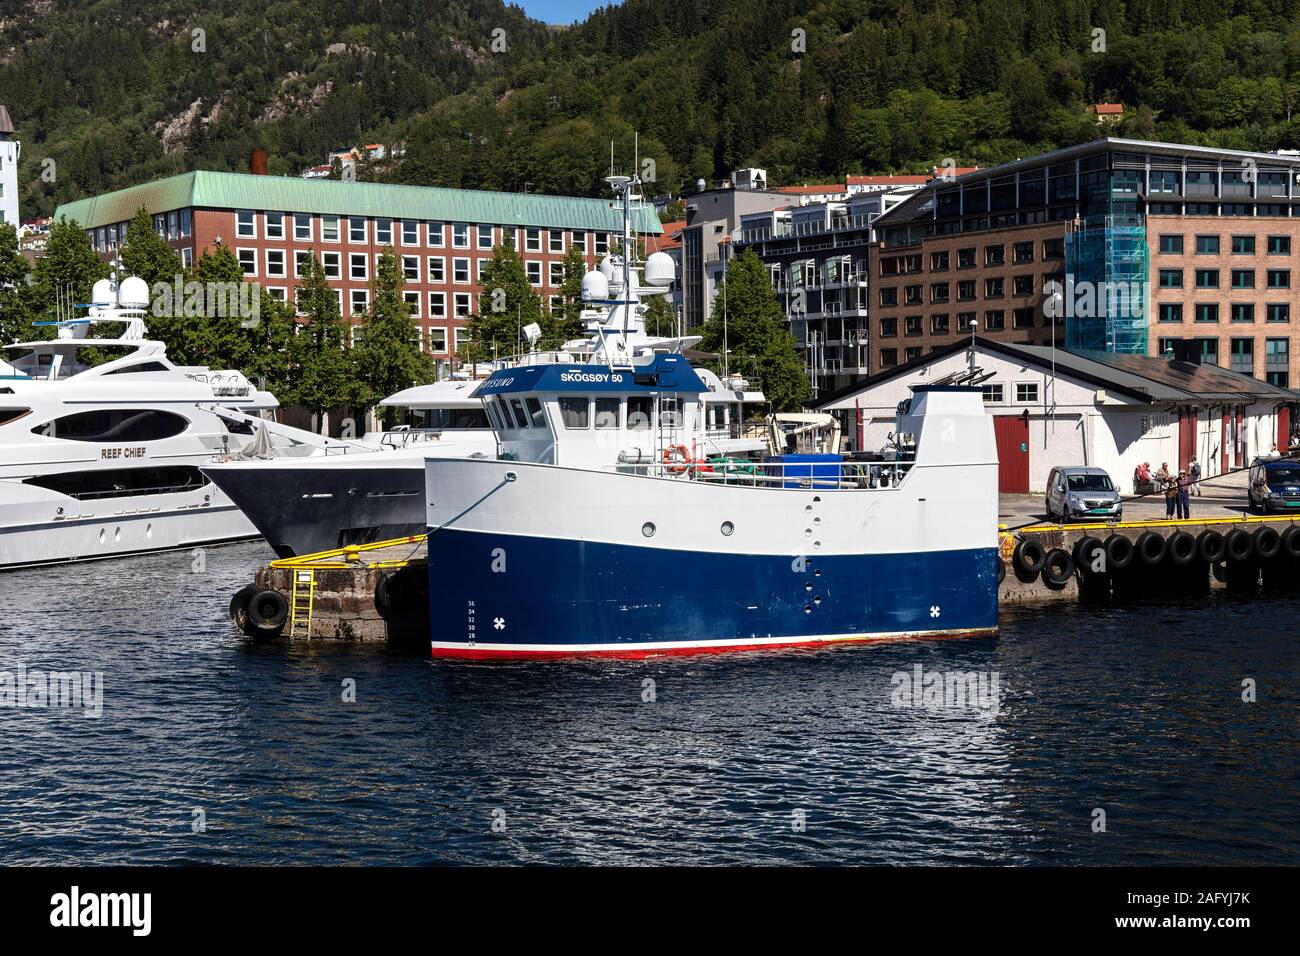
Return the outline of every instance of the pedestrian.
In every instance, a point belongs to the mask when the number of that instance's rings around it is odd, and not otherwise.
[[[1192,481],[1191,488],[1191,494],[1198,496],[1202,496],[1202,491],[1200,486],[1201,474],[1201,470],[1198,462],[1193,459],[1189,464],[1189,474]]]
[[[1166,510],[1166,519],[1174,518],[1177,505],[1177,498],[1178,490],[1176,481],[1169,471],[1167,463],[1162,463],[1160,470],[1156,474],[1157,487],[1165,494]]]
[[[1180,471],[1174,483],[1177,490],[1177,511],[1179,519],[1190,519],[1190,497],[1191,477],[1185,469]]]

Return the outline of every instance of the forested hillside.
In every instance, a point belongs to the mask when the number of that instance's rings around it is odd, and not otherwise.
[[[0,20],[6,48],[0,70],[0,101],[9,104],[24,140],[24,209],[48,211],[56,200],[188,168],[242,169],[251,145],[268,146],[276,174],[321,162],[325,149],[362,141],[407,141],[406,160],[388,175],[413,183],[596,194],[608,165],[612,138],[621,164],[631,164],[633,131],[640,132],[640,156],[653,160],[659,193],[725,175],[739,164],[767,167],[774,182],[829,180],[848,172],[918,171],[949,157],[958,164],[991,163],[1101,135],[1088,106],[1102,100],[1126,105],[1120,135],[1259,149],[1300,146],[1300,27],[1295,21],[1300,0],[971,0],[633,0],[603,9],[575,28],[555,32],[492,0],[434,4],[283,2],[266,6],[247,0],[215,0],[195,9],[171,0],[107,0],[89,5],[44,1]],[[57,159],[58,182],[41,182],[39,160]],[[206,29],[207,53],[191,52],[193,27]],[[496,28],[505,29],[507,49],[491,50]]]

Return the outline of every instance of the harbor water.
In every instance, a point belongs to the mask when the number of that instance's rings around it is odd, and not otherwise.
[[[259,543],[1,575],[0,673],[71,671],[103,674],[100,713],[32,706],[0,708],[0,853],[11,864],[511,864],[1211,864],[1300,863],[1294,794],[1300,789],[1300,656],[1296,655],[1295,599],[1226,597],[1122,608],[1048,607],[1004,610],[999,637],[627,662],[451,664],[374,645],[253,646],[227,622],[227,601],[272,554]],[[985,695],[962,706],[913,694],[931,675],[977,674]]]

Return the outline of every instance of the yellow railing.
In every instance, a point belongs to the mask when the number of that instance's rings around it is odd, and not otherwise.
[[[270,563],[269,567],[284,569],[304,569],[391,568],[405,567],[413,561],[419,548],[413,548],[409,554],[403,558],[368,561],[363,558],[363,554],[386,548],[423,542],[428,534],[421,534],[360,545],[354,545],[291,558],[278,559]]]

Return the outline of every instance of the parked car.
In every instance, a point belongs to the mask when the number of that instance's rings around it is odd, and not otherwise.
[[[1248,509],[1253,512],[1272,513],[1300,509],[1300,465],[1292,461],[1269,459],[1256,459],[1250,468],[1248,490]]]
[[[1072,519],[1122,520],[1122,502],[1119,492],[1106,471],[1100,467],[1082,466],[1059,466],[1052,469],[1047,481],[1046,506],[1049,519],[1059,518],[1063,523]]]

